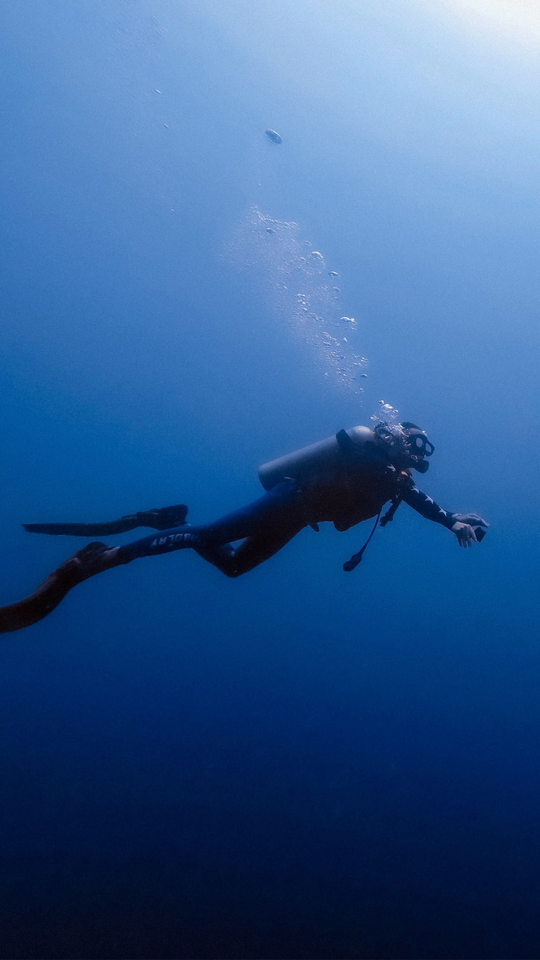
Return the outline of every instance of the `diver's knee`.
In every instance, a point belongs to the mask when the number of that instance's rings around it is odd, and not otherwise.
[[[219,569],[230,579],[235,579],[246,573],[252,567],[246,567],[243,563],[234,562],[224,563],[219,565]]]

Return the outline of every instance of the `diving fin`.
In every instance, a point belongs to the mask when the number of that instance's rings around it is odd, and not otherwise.
[[[48,576],[32,595],[16,603],[0,608],[0,633],[12,632],[34,624],[52,612],[70,590],[79,583],[98,573],[127,561],[119,560],[119,549],[115,547],[111,548],[100,542],[93,542],[78,551]]]
[[[115,521],[100,523],[60,523],[38,524],[22,524],[27,532],[55,535],[86,536],[107,536],[126,532],[141,526],[145,526],[158,530],[164,530],[185,524],[188,510],[187,506],[183,504],[173,506],[139,512],[132,515],[127,515]]]

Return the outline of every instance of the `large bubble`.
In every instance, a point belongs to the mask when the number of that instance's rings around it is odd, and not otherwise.
[[[247,270],[256,278],[270,314],[286,322],[290,331],[308,346],[321,372],[330,382],[355,394],[363,393],[362,383],[366,376],[365,369],[368,360],[359,353],[359,324],[354,318],[343,315],[340,288],[335,285],[339,275],[335,270],[328,270],[324,256],[309,240],[303,238],[298,224],[276,220],[254,207],[238,226],[231,241],[226,246],[226,258],[241,270]]]

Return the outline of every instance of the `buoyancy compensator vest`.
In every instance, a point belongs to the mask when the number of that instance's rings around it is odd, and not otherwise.
[[[344,570],[351,571],[357,566],[376,529],[384,503],[392,500],[392,506],[384,518],[383,525],[390,521],[401,501],[404,489],[412,484],[410,472],[394,465],[386,445],[379,443],[376,432],[363,425],[341,431],[334,436],[262,465],[258,470],[259,478],[265,490],[269,490],[284,480],[295,479],[301,487],[307,512],[312,518],[316,530],[318,520],[331,520],[338,531],[344,531],[364,520],[376,517],[375,524],[364,546],[344,566]]]
[[[259,467],[258,473],[261,484],[267,491],[287,478],[293,478],[301,484],[310,480],[315,476],[337,474],[342,470],[345,459],[356,458],[360,460],[366,452],[366,443],[374,444],[375,433],[366,426],[356,426],[326,439],[264,464]]]
[[[404,486],[411,483],[410,475],[394,466],[386,445],[379,442],[376,433],[363,425],[340,431],[336,435],[263,465],[259,469],[259,478],[266,491],[286,479],[294,479],[301,488],[307,514],[312,522],[331,521],[340,532],[376,515],[387,501],[393,499]]]

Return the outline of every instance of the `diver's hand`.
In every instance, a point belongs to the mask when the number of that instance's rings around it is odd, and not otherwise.
[[[478,540],[474,529],[469,523],[457,522],[451,527],[451,530],[455,535],[460,546],[467,547],[472,547],[473,542],[478,542]]]
[[[490,525],[482,518],[478,515],[474,513],[463,514],[455,513],[453,516],[455,520],[463,524],[469,524],[475,526],[480,526],[488,528]]]

